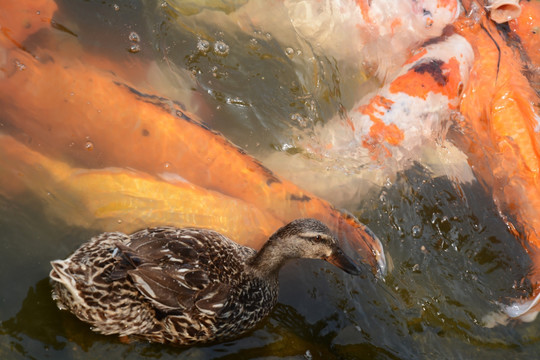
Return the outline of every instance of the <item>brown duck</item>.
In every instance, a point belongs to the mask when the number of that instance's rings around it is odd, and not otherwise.
[[[361,269],[345,255],[327,227],[315,219],[298,219],[281,228],[271,236],[259,252],[236,243],[214,231],[196,228],[184,228],[160,227],[145,229],[129,235],[117,232],[101,234],[83,245],[65,260],[52,261],[53,296],[60,308],[69,310],[82,320],[90,324],[94,330],[103,334],[138,337],[149,341],[185,345],[235,337],[251,329],[268,314],[277,302],[278,292],[278,271],[288,259],[303,258],[324,259],[351,274],[359,274]]]

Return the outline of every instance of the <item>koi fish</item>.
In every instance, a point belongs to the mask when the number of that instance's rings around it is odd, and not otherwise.
[[[80,198],[75,203],[90,204],[85,213],[97,217],[95,210],[100,207],[85,197],[85,193],[107,196],[111,192],[95,190],[96,188],[115,189],[115,182],[121,181],[129,189],[134,189],[135,197],[146,198],[139,193],[146,189],[163,190],[181,203],[174,206],[157,200],[166,208],[145,213],[155,222],[171,207],[180,210],[193,206],[192,212],[197,213],[197,206],[185,199],[196,200],[203,188],[207,190],[200,199],[216,198],[209,204],[224,204],[224,197],[241,200],[240,209],[261,209],[242,221],[264,218],[263,229],[253,228],[258,234],[252,240],[255,246],[268,235],[265,228],[278,222],[283,224],[297,217],[314,217],[324,222],[339,236],[347,238],[366,263],[384,273],[386,265],[381,243],[366,227],[351,216],[339,211],[327,202],[287,181],[281,179],[219,134],[206,127],[178,105],[153,94],[143,93],[113,74],[99,70],[76,61],[57,57],[46,49],[37,49],[34,54],[24,47],[24,41],[11,49],[6,49],[6,58],[0,70],[0,103],[4,136],[1,141],[8,143],[11,137],[29,149],[14,152],[12,156],[44,156],[39,160],[52,159],[60,163],[49,163],[45,170],[60,184],[55,188],[61,191],[62,179],[84,169],[83,181],[67,181],[68,192]],[[150,184],[148,176],[160,181],[173,179],[191,185],[180,189],[165,188],[162,183]],[[134,169],[135,175],[101,172],[96,170],[110,168]],[[19,1],[21,12],[33,6]],[[68,165],[64,176],[54,170]],[[61,214],[68,223],[72,212]],[[28,185],[29,190],[41,188]],[[8,29],[14,35],[17,29]],[[236,226],[232,223],[228,233]],[[40,183],[39,177],[31,180]],[[244,226],[254,226],[250,221]]]
[[[0,46],[5,48],[20,47],[23,41],[30,35],[35,33],[43,28],[47,28],[51,26],[51,20],[54,13],[57,9],[57,5],[53,1],[47,0],[37,0],[27,3],[22,4],[16,0],[6,0],[2,2],[2,10],[0,13]]]
[[[117,168],[89,169],[71,167],[67,163],[51,158],[31,149],[10,136],[0,134],[0,170],[3,175],[0,181],[0,192],[7,199],[28,191],[39,197],[47,213],[54,219],[66,220],[72,225],[87,228],[105,228],[114,231],[131,232],[146,227],[174,224],[179,227],[192,226],[211,228],[229,235],[246,245],[258,248],[265,242],[264,234],[271,235],[283,222],[253,205],[238,199],[188,183],[179,177],[161,180],[140,171]],[[248,224],[258,224],[255,226],[245,226]]]
[[[285,5],[288,9],[291,20],[298,34],[306,39],[309,43],[322,48],[322,52],[331,54],[341,60],[362,62],[372,69],[373,74],[384,80],[400,69],[410,55],[410,51],[429,39],[439,36],[447,25],[456,20],[459,15],[459,2],[455,0],[426,0],[402,1],[368,0],[298,1],[285,0]]]
[[[485,7],[489,10],[490,19],[498,23],[505,23],[518,17],[519,17],[522,8],[519,4],[519,0],[487,0],[487,3]]]
[[[538,111],[539,96],[529,80],[520,72],[525,67],[518,46],[511,47],[485,13],[480,10],[471,17],[462,17],[459,22],[454,24],[452,34],[418,49],[398,75],[390,83],[386,84],[366,103],[362,103],[340,123],[340,129],[325,127],[321,132],[328,142],[322,151],[360,159],[365,158],[367,149],[373,160],[386,164],[390,161],[401,163],[405,160],[419,158],[412,151],[440,132],[441,121],[450,119],[461,126],[462,137],[451,139],[466,156],[475,177],[490,190],[502,213],[513,217],[517,224],[512,223],[504,214],[503,218],[530,255],[533,265],[528,277],[533,285],[532,296],[502,307],[507,316],[527,321],[533,321],[540,310],[540,220],[540,184],[537,179],[540,168],[540,117]],[[521,42],[534,64],[537,50],[534,23],[538,5],[526,4],[522,15],[509,25],[514,32],[527,38]],[[459,110],[460,116],[453,117],[452,110]]]
[[[347,115],[345,126],[338,124],[342,129],[348,129],[348,136],[341,131],[338,137],[327,127],[321,130],[321,134],[332,134],[330,151],[338,151],[342,156],[348,149],[353,152],[348,157],[363,157],[368,152],[372,160],[382,162],[391,157],[400,162],[415,158],[410,154],[436,134],[441,133],[444,122],[450,116],[450,111],[458,106],[461,93],[466,85],[474,56],[469,44],[461,35],[453,34],[437,42],[417,49],[416,53],[405,65],[393,80],[379,89],[368,101],[359,101]],[[352,148],[349,144],[362,144]]]
[[[514,19],[508,23],[511,30],[514,34],[518,36],[525,53],[532,65],[531,71],[535,79],[536,83],[540,83],[540,3],[537,1],[522,1],[520,4],[522,11],[518,19]]]
[[[487,188],[491,192],[502,214],[507,214],[515,219],[516,224],[505,218],[508,226],[521,241],[525,249],[530,255],[533,265],[528,277],[533,285],[533,291],[530,297],[504,307],[504,311],[510,317],[532,322],[540,309],[540,184],[538,178],[540,167],[540,117],[538,111],[539,96],[529,81],[521,71],[524,67],[517,47],[512,47],[478,6],[479,12],[471,18],[464,18],[456,27],[460,34],[465,37],[474,49],[475,59],[467,87],[465,88],[459,108],[463,118],[457,121],[464,135],[456,140],[463,151],[467,153],[470,163],[474,166],[476,175]],[[529,19],[528,11],[524,11],[514,24],[514,28],[522,26],[527,27]],[[471,8],[470,2],[464,3],[466,7]]]
[[[417,49],[394,78],[375,92],[355,104],[343,118],[336,118],[315,129],[315,135],[300,143],[306,154],[287,155],[287,167],[294,168],[294,172],[279,167],[283,156],[274,155],[271,159],[265,161],[270,167],[283,174],[287,178],[322,197],[344,205],[351,201],[357,204],[365,194],[362,188],[368,188],[364,183],[379,187],[387,180],[416,161],[433,164],[437,170],[462,182],[470,182],[474,177],[464,154],[444,138],[451,115],[458,108],[461,95],[467,83],[474,58],[473,50],[467,40],[458,34],[451,33]],[[329,172],[318,169],[339,166],[336,176],[326,175],[324,188],[314,188],[312,178]],[[434,152],[438,153],[438,159],[431,158]],[[437,163],[443,161],[444,167]]]
[[[512,31],[523,39],[513,47],[505,40],[483,10],[478,10],[469,17],[463,16],[443,37],[428,41],[426,45],[417,49],[398,74],[364,102],[357,103],[343,119],[335,120],[317,130],[318,146],[304,145],[311,153],[331,160],[347,158],[367,163],[367,157],[393,171],[420,157],[415,150],[423,147],[444,129],[444,122],[451,121],[460,126],[463,135],[450,139],[464,156],[474,173],[457,180],[466,181],[475,177],[491,191],[508,226],[523,243],[525,250],[530,254],[533,266],[528,276],[533,285],[532,296],[502,308],[508,317],[532,321],[540,310],[540,240],[537,233],[540,225],[540,189],[538,181],[540,146],[539,141],[540,117],[538,113],[539,94],[521,71],[525,66],[518,49],[522,46],[532,64],[537,64],[538,47],[536,34],[538,3],[524,3],[523,15],[509,23]],[[507,216],[514,217],[516,224],[512,223]]]

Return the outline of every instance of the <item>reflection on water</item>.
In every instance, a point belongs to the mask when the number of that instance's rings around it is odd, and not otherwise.
[[[50,260],[64,257],[97,232],[53,223],[31,195],[0,202],[0,359],[85,359],[89,358],[230,359],[246,358],[353,359],[535,358],[540,351],[540,321],[490,329],[482,326],[482,317],[498,309],[496,301],[504,302],[528,293],[531,284],[519,282],[527,268],[528,258],[500,218],[490,196],[476,183],[458,186],[444,177],[435,177],[419,165],[397,175],[396,179],[353,208],[363,209],[355,214],[379,236],[394,266],[385,282],[349,276],[317,261],[297,261],[286,266],[281,273],[280,302],[269,318],[241,339],[191,348],[181,348],[136,342],[124,343],[115,337],[98,335],[69,313],[58,310],[52,300],[47,276]],[[175,1],[164,7],[153,1],[59,1],[58,23],[77,35],[77,43],[114,60],[134,56],[156,62],[152,74],[137,83],[142,88],[155,88],[194,111],[210,126],[223,132],[237,144],[257,155],[276,149],[293,151],[296,134],[308,134],[313,125],[336,115],[341,106],[347,107],[370,86],[358,68],[351,69],[316,52],[308,43],[295,36],[291,27],[271,28],[272,22],[283,17],[283,8],[274,4],[258,17],[244,17],[230,11],[246,1],[207,1],[203,11],[198,1]],[[141,47],[135,54],[128,51],[134,42]],[[73,40],[69,32],[63,31],[64,36]]]

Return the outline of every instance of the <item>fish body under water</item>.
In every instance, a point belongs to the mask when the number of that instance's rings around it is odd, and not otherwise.
[[[451,1],[440,7],[430,2],[412,5],[404,2],[399,6],[406,6],[408,12],[392,12],[390,3],[372,4],[373,8],[368,8],[374,20],[366,23],[364,18],[357,14],[355,27],[348,30],[354,33],[363,27],[372,29],[374,23],[380,24],[372,39],[363,39],[346,48],[354,48],[357,56],[343,61],[363,61],[366,56],[385,58],[377,63],[382,66],[373,73],[385,80],[381,86],[355,103],[350,110],[316,127],[313,135],[301,137],[296,145],[304,151],[294,155],[279,153],[270,154],[263,163],[292,181],[341,206],[349,207],[359,203],[374,188],[393,180],[396,173],[405,169],[415,162],[424,163],[436,175],[444,175],[461,182],[471,182],[474,176],[465,154],[445,137],[451,124],[451,118],[459,105],[461,96],[468,83],[469,74],[474,61],[473,49],[465,38],[449,29],[443,34],[444,29],[456,19],[459,13],[459,4]],[[397,24],[404,29],[390,31],[388,27],[393,17],[400,20],[399,13],[405,20]],[[425,14],[436,14],[433,26],[426,26]],[[324,50],[338,57],[342,50],[329,47]],[[424,6],[423,17],[414,16],[418,6]],[[403,41],[398,37],[406,33],[408,41]],[[375,14],[385,13],[385,18],[377,18]],[[351,6],[359,11],[359,5],[355,2]],[[388,11],[376,10],[378,5]],[[334,22],[341,20],[339,15]]]

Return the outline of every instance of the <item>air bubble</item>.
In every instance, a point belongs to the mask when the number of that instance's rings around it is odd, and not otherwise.
[[[87,141],[85,144],[85,149],[88,151],[93,151],[94,149],[94,145],[91,141]]]
[[[293,148],[294,148],[294,146],[290,144],[284,143],[285,144],[276,145],[275,148],[281,151],[285,152]]]
[[[197,42],[197,50],[202,53],[207,53],[210,49],[210,44],[207,40],[201,39]]]
[[[242,106],[240,107],[245,107],[249,106],[249,103],[245,102],[245,101],[238,97],[229,98],[229,97],[226,99],[226,103],[231,105]]]
[[[221,41],[217,41],[214,45],[214,52],[218,55],[223,56],[227,56],[229,52],[229,47],[225,42]]]
[[[138,53],[141,49],[139,45],[140,44],[134,44],[129,47],[129,52],[132,53]]]
[[[288,46],[285,50],[286,55],[290,57],[292,57],[294,54],[294,49],[293,49],[289,47]]]
[[[420,226],[416,225],[414,225],[411,229],[411,233],[413,237],[418,238],[422,235],[422,230]]]
[[[17,60],[16,59],[15,63],[18,70],[22,71],[26,69],[26,65],[22,63]]]
[[[129,35],[129,40],[133,42],[138,42],[136,43],[140,42],[140,38],[138,34],[135,32],[131,32]]]
[[[298,123],[301,127],[306,127],[308,122],[306,121],[308,120],[301,115],[297,113],[295,113],[291,115],[290,119],[294,122]]]

